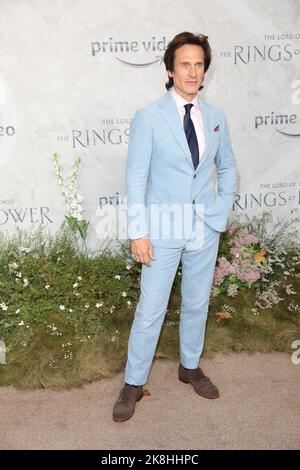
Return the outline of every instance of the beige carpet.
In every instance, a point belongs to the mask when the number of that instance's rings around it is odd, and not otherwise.
[[[169,361],[155,361],[146,387],[152,396],[145,396],[137,405],[134,417],[125,423],[112,422],[112,409],[123,380],[122,373],[113,379],[100,381],[75,390],[59,392],[49,391],[18,391],[11,387],[0,388],[0,449],[147,449],[296,449],[300,449],[300,365],[294,365],[287,354],[273,353],[252,355],[244,354],[217,355],[211,359],[205,359],[200,363],[204,371],[218,386],[222,397],[216,400],[209,400],[195,395],[191,386],[179,382],[177,378],[177,364]]]

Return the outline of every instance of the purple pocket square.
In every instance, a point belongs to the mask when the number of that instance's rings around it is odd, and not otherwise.
[[[219,129],[220,125],[218,125],[214,128],[214,132],[219,132]]]

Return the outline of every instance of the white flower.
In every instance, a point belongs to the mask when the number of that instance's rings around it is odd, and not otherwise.
[[[230,284],[227,291],[228,296],[232,297],[236,297],[234,296],[238,295],[239,291],[238,286],[237,284]]]
[[[87,303],[86,305],[85,303],[85,308],[87,308],[88,309],[90,305]]]
[[[20,326],[23,326],[24,325],[24,321],[23,320],[17,324]]]
[[[78,206],[77,202],[73,200],[74,201],[70,204],[70,208],[76,210]]]
[[[229,306],[225,304],[223,304],[222,309],[223,310],[225,310],[233,314],[237,313],[236,312],[236,308],[234,307]]]
[[[49,289],[50,287],[50,285],[48,283],[46,286],[45,284],[45,289]]]
[[[292,300],[289,304],[287,308],[290,311],[296,311],[294,312],[300,311],[300,305],[296,304],[294,304],[296,303]]]
[[[0,304],[0,308],[1,307],[3,311],[7,311],[8,310],[8,306],[3,302]]]
[[[8,265],[11,270],[14,270],[18,268],[18,264],[15,262],[12,263]]]
[[[129,270],[131,269],[131,265],[127,264],[129,265],[126,265],[126,269]]]
[[[20,247],[19,251],[22,252],[27,253],[31,252],[31,249],[29,248]]]
[[[72,215],[73,217],[77,219],[77,221],[81,221],[82,220],[82,216],[80,212],[77,210],[73,212]]]
[[[73,284],[73,288],[77,288],[79,284],[77,282]]]
[[[65,310],[65,306],[64,305],[60,305],[59,308],[62,312],[63,311]]]
[[[27,278],[24,278],[23,281],[23,286],[26,287],[28,286],[29,282]]]
[[[214,285],[211,291],[211,297],[214,298],[219,294],[219,289],[215,286]]]
[[[127,293],[126,292],[122,292],[122,296],[125,297],[127,296]]]
[[[69,311],[71,314],[73,311],[73,309],[70,308]]]
[[[55,332],[57,329],[57,327],[53,324],[51,325],[47,325],[47,328]]]
[[[120,275],[115,275],[115,279],[121,280],[119,279],[121,279]]]
[[[78,275],[77,280],[81,281],[83,279],[81,278],[83,277],[79,276]]]
[[[16,275],[16,277],[21,278],[22,277],[22,273],[21,272],[17,272]]]
[[[95,306],[97,308],[99,308],[103,306],[103,305],[102,301],[101,303],[96,303]]]
[[[18,314],[20,313],[20,309],[17,309],[15,313]]]
[[[293,286],[291,285],[287,285],[285,286],[286,288],[286,292],[288,295],[292,295],[297,293],[293,288]]]

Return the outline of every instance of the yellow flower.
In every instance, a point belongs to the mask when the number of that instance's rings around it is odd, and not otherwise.
[[[232,316],[228,311],[224,310],[225,311],[220,311],[215,313],[216,317],[217,315],[217,319],[216,321],[218,322],[222,320],[223,319],[232,319]]]
[[[260,264],[265,261],[266,257],[266,250],[261,250],[256,253],[255,252],[254,258],[257,263]]]

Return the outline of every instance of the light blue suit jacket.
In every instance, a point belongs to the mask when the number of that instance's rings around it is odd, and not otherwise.
[[[131,123],[126,171],[127,227],[127,235],[131,240],[147,234],[150,240],[156,245],[179,246],[185,243],[192,225],[192,217],[186,217],[184,233],[180,236],[172,234],[178,215],[174,207],[191,207],[191,215],[195,210],[209,226],[220,232],[226,229],[229,215],[237,187],[237,179],[238,171],[232,148],[225,114],[198,97],[204,125],[206,145],[205,150],[195,171],[191,154],[176,104],[170,90],[159,99],[136,111]],[[171,226],[171,236],[166,238],[156,213],[155,218],[150,209],[153,204],[164,216],[168,216]],[[217,192],[213,187],[212,174],[216,167],[217,181]]]

